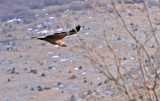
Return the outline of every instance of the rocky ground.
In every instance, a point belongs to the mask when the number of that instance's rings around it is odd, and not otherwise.
[[[138,60],[136,54],[136,45],[134,41],[126,32],[123,27],[117,23],[117,17],[113,10],[110,6],[106,5],[101,9],[105,9],[110,13],[101,13],[92,8],[89,4],[82,0],[80,1],[74,1],[71,3],[63,5],[59,5],[46,7],[42,9],[36,9],[32,11],[35,13],[35,20],[27,22],[26,20],[31,18],[19,18],[11,19],[7,21],[3,21],[0,26],[1,37],[0,38],[0,101],[112,101],[124,101],[122,96],[115,88],[111,83],[107,81],[106,77],[92,65],[88,58],[85,58],[86,54],[86,51],[80,48],[81,40],[91,47],[93,41],[95,42],[100,52],[107,55],[107,64],[110,64],[110,68],[114,74],[115,64],[113,64],[113,58],[111,55],[110,51],[104,49],[106,43],[100,38],[103,38],[103,29],[107,32],[110,44],[116,49],[119,54],[119,57],[125,58],[123,62],[124,66],[128,66],[129,68],[138,66],[137,62]],[[121,11],[123,15],[127,20],[127,22],[135,32],[138,38],[143,40],[143,34],[139,34],[149,29],[146,24],[147,18],[139,18],[144,15],[138,10],[133,8],[133,4],[125,4],[126,9]],[[82,29],[75,35],[64,38],[64,42],[65,42],[67,46],[66,48],[53,45],[49,43],[34,39],[31,38],[34,36],[39,36],[44,33],[47,35],[53,34],[55,32],[67,31],[71,29],[77,25],[81,25]],[[149,12],[152,13],[152,17],[153,23],[155,22],[154,18],[160,18],[158,6],[154,6],[149,7]],[[148,45],[150,52],[154,51],[154,47],[155,43],[153,42]],[[139,4],[137,5],[141,7],[143,5]],[[134,23],[134,28],[131,23]],[[59,13],[53,13],[55,12],[61,12]],[[120,6],[118,6],[120,10]]]

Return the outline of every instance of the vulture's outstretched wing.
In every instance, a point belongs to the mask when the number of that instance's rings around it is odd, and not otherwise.
[[[66,36],[75,34],[80,30],[81,26],[79,25],[77,26],[76,27],[76,28],[71,30],[68,32],[54,33],[56,34],[45,36],[47,37],[41,38],[36,38],[42,40],[49,42],[53,44],[56,44],[63,47],[67,47],[66,46],[63,42],[63,38]]]
[[[52,36],[60,39],[62,39],[66,36],[75,34],[80,30],[81,26],[79,25],[77,26],[76,27],[76,28],[69,31],[70,32],[64,32],[52,34],[54,35]]]

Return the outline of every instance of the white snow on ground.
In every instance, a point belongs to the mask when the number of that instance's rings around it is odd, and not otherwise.
[[[64,28],[60,28],[55,31],[62,31],[63,29]]]
[[[50,20],[54,19],[54,17],[49,17]]]
[[[32,31],[32,28],[28,28],[28,31]]]
[[[42,30],[41,33],[46,33],[50,31],[47,30]]]
[[[7,23],[10,23],[16,21],[20,21],[22,20],[18,18],[17,20],[17,18],[13,18],[13,19],[7,21]]]

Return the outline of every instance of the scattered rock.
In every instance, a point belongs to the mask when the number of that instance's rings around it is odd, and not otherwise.
[[[153,46],[152,44],[151,48],[155,48],[154,44]]]
[[[113,7],[107,7],[107,11],[110,13],[113,13],[114,11]]]
[[[109,82],[106,80],[103,82],[106,84]]]
[[[70,101],[76,101],[75,96],[72,94]]]
[[[126,60],[126,57],[124,57],[123,60]]]
[[[149,62],[149,60],[147,59],[145,59],[145,63]]]
[[[53,67],[54,66],[49,66],[48,69],[52,69]]]
[[[35,69],[31,69],[31,71],[29,72],[36,74],[37,74],[37,70]]]
[[[103,85],[102,84],[102,82],[100,82],[97,86]]]
[[[24,68],[25,72],[27,69],[28,68]]]
[[[136,49],[134,46],[133,50],[137,50]]]
[[[35,90],[34,89],[32,86],[31,90]]]
[[[46,76],[45,73],[42,73],[41,76],[42,77]]]
[[[64,85],[60,82],[58,82],[57,85],[59,86]]]
[[[50,90],[52,88],[48,87],[44,87],[45,90]]]
[[[120,36],[119,38],[118,36],[117,40],[121,40]]]
[[[43,91],[42,87],[40,86],[36,87],[38,88],[38,91]]]
[[[84,83],[87,83],[87,80],[84,80]]]
[[[151,58],[154,59],[154,57],[155,56],[151,55]]]
[[[8,82],[12,81],[10,80],[12,79],[8,78]]]
[[[43,64],[44,63],[40,63],[41,67]]]
[[[79,69],[82,69],[82,66],[80,66]]]
[[[92,93],[92,91],[90,90],[88,90],[87,95],[93,94]]]
[[[72,75],[68,78],[71,79],[73,79],[78,78],[74,75]]]
[[[133,15],[130,11],[128,14],[130,16],[134,16],[134,13]]]
[[[156,20],[155,25],[160,25],[160,22],[158,20],[157,22]]]
[[[69,73],[72,73],[72,71],[69,71]]]
[[[16,72],[16,74],[19,74],[19,72]]]
[[[11,73],[12,74],[16,73],[15,70],[15,68],[12,68]]]
[[[130,25],[133,26],[134,25],[131,21]]]

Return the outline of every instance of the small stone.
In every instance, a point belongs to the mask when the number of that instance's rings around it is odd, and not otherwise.
[[[29,72],[36,74],[37,74],[37,70],[35,69],[31,69],[31,71]]]
[[[16,74],[19,74],[19,72],[16,72]]]
[[[35,74],[37,74],[37,70],[35,68],[34,73]]]
[[[57,83],[58,87],[59,86],[63,84],[60,82]]]
[[[129,12],[128,15],[131,16],[135,16],[133,14]]]
[[[73,79],[78,78],[74,75],[72,75],[68,78]]]
[[[42,77],[46,76],[45,73],[42,73],[41,76]]]
[[[99,67],[103,67],[104,66],[100,64]]]
[[[149,62],[149,60],[145,59],[145,63]]]
[[[124,57],[123,60],[126,60],[126,57]]]
[[[8,82],[12,81],[10,80],[12,79],[8,78]]]
[[[138,28],[136,26],[133,31],[138,31]]]
[[[99,73],[103,73],[105,71],[99,71]]]
[[[84,83],[87,83],[87,80],[84,80]]]
[[[89,95],[93,92],[91,90],[88,90],[87,95]]]
[[[154,57],[155,56],[151,55],[151,58],[154,59]]]
[[[31,90],[35,90],[34,89],[32,86]]]
[[[70,101],[76,101],[75,96],[72,94]]]
[[[106,80],[103,82],[106,84],[109,82]]]
[[[152,44],[151,48],[155,48],[154,44],[153,46]]]
[[[41,67],[43,64],[44,63],[40,63]]]
[[[136,50],[136,48],[133,48],[133,50]]]
[[[120,36],[119,38],[118,36],[117,40],[121,40]]]
[[[130,25],[134,25],[131,21]]]
[[[45,90],[50,90],[52,88],[48,87],[44,87]]]
[[[38,88],[38,91],[43,91],[42,87],[40,86],[36,87]]]
[[[72,71],[69,71],[69,73],[72,73]]]
[[[103,85],[102,84],[102,82],[100,82],[97,86]]]
[[[158,20],[157,22],[156,20],[155,25],[160,25],[160,22]]]
[[[28,68],[24,68],[25,72],[27,69]]]
[[[54,67],[50,66],[49,65],[48,69],[52,69]]]
[[[32,68],[30,72],[33,73],[34,71]]]
[[[82,69],[82,66],[80,66],[79,69]]]
[[[12,68],[11,73],[12,74],[16,73],[15,70],[15,68]]]

